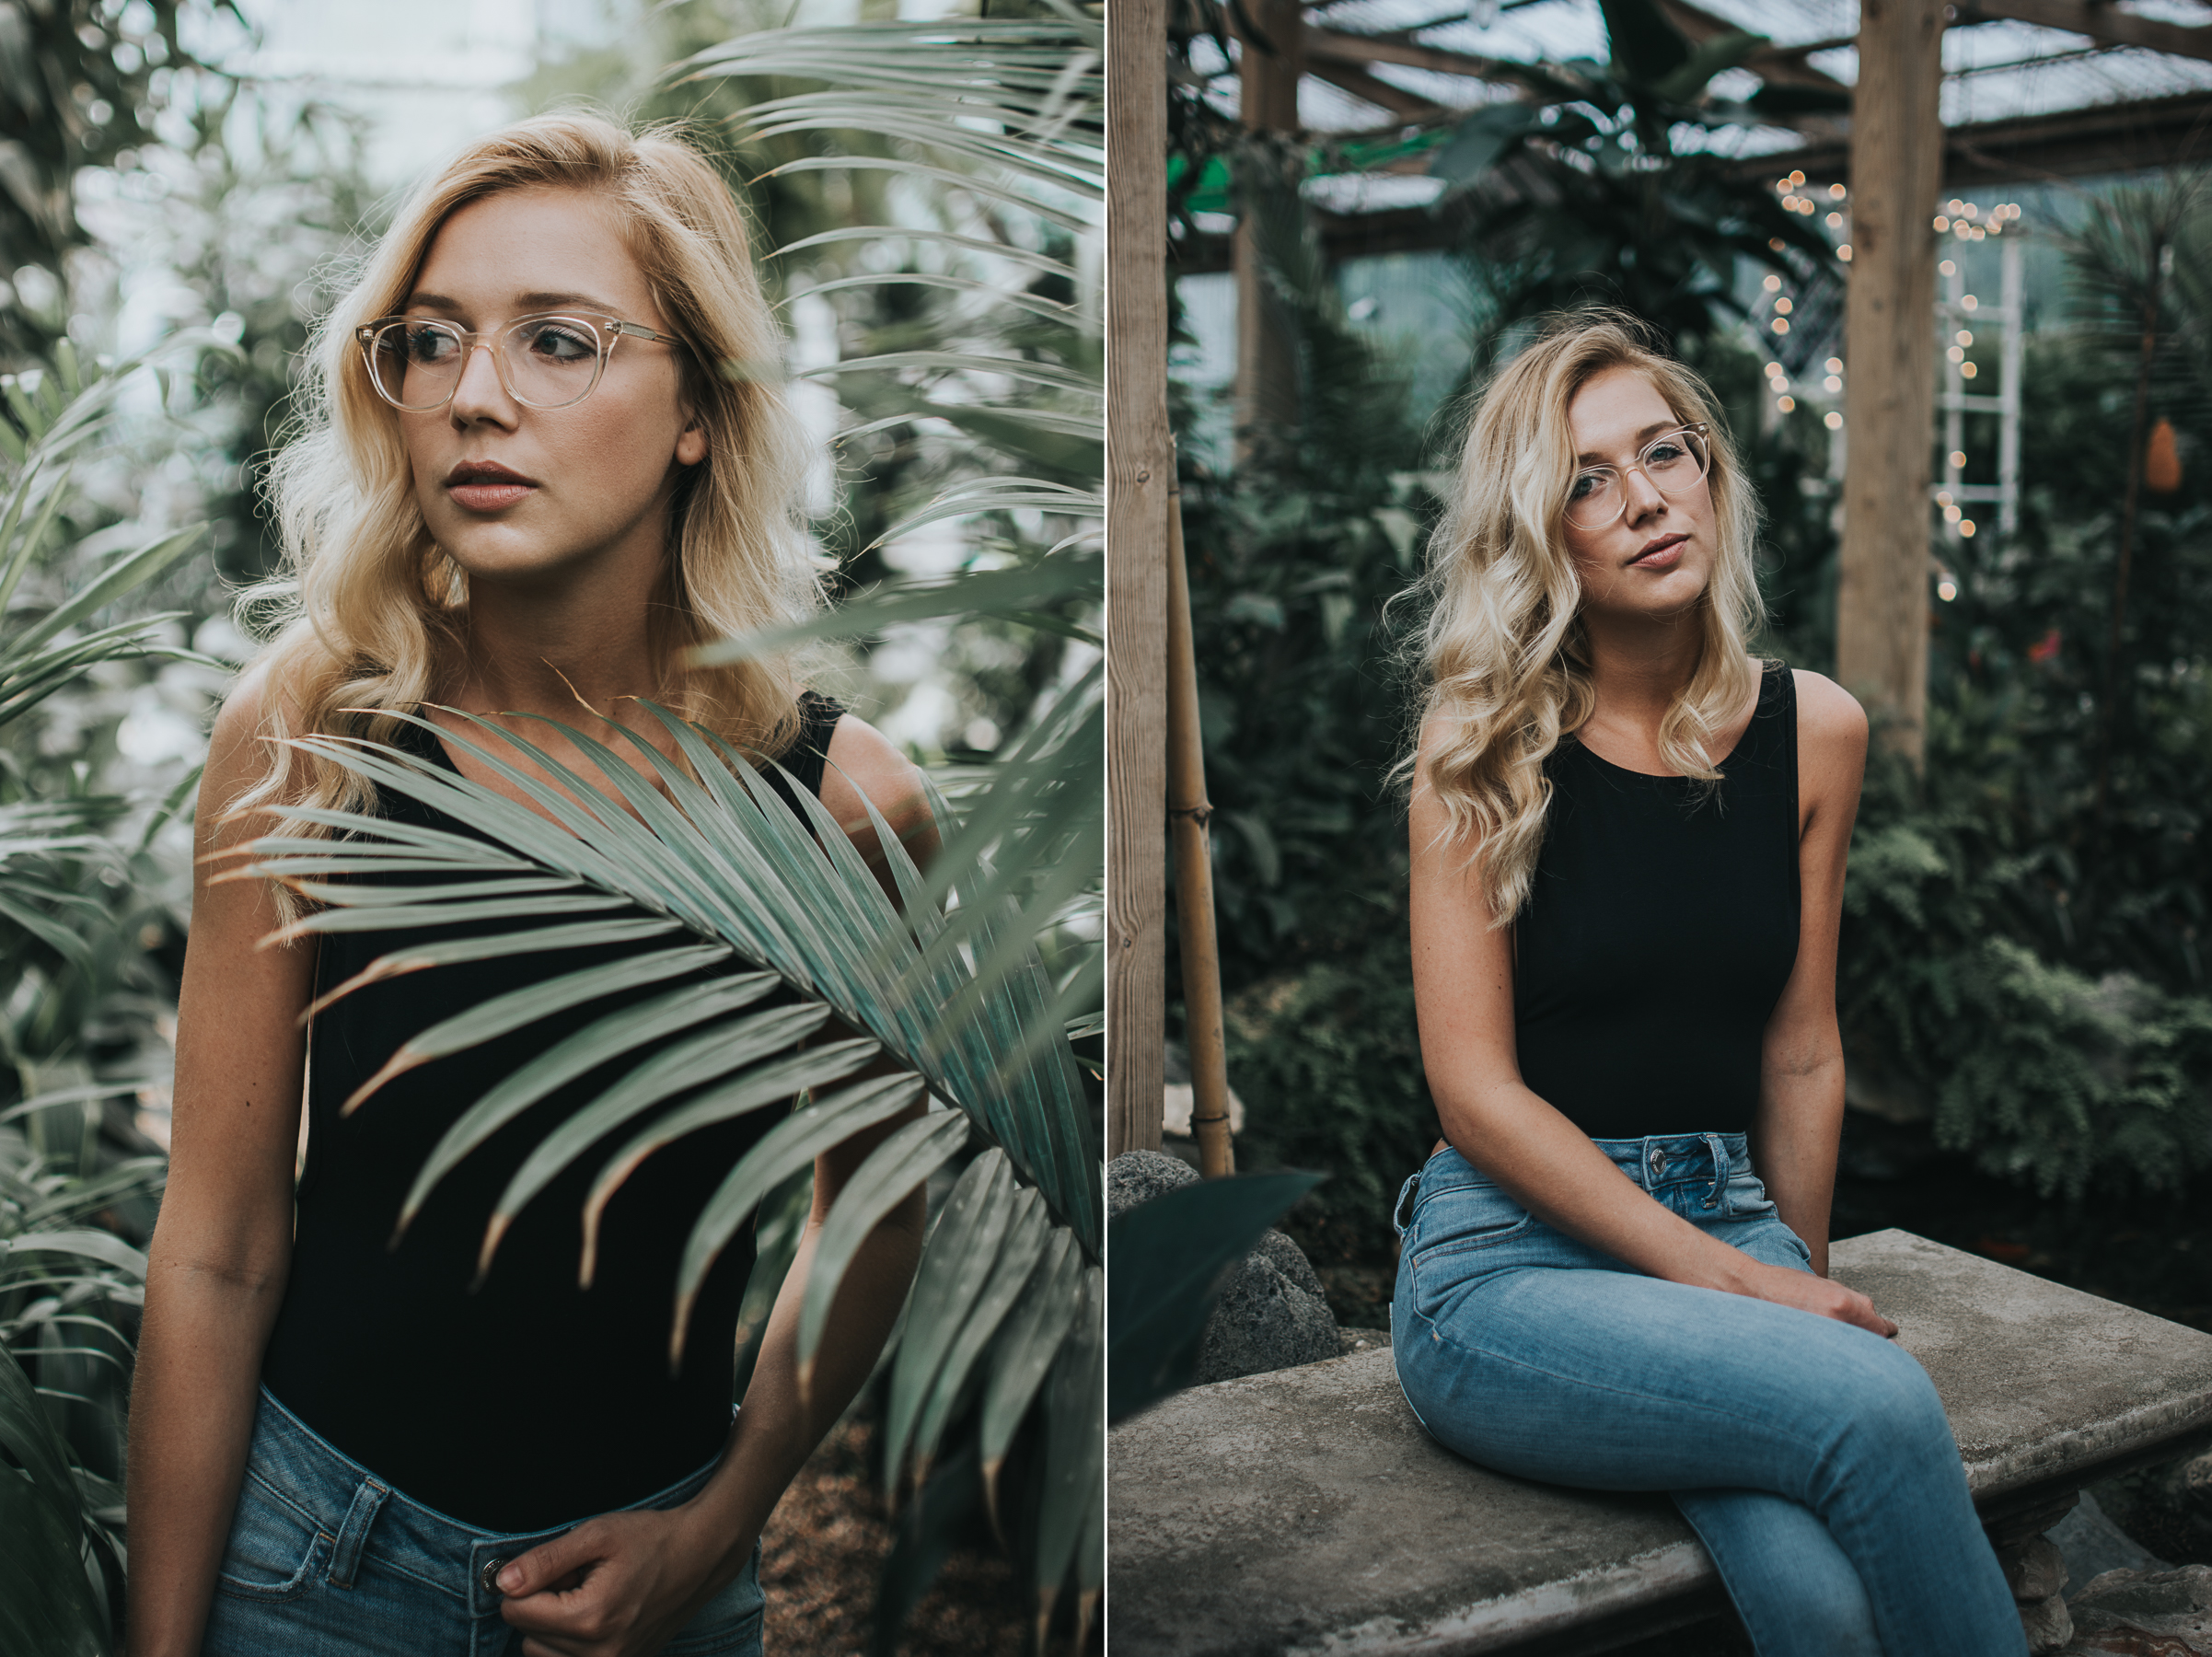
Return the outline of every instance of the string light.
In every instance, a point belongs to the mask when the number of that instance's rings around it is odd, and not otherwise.
[[[1844,362],[1838,357],[1832,356],[1825,361],[1824,367],[1827,373],[1840,375],[1844,370]]]
[[[1796,405],[1793,398],[1784,395],[1778,399],[1777,407],[1782,413],[1788,413],[1793,411]]]
[[[1949,602],[1955,600],[1958,591],[1955,580],[1946,571],[1940,579],[1937,589],[1938,595],[1942,601]]]
[[[1959,534],[1964,538],[1970,539],[1975,534],[1976,527],[1972,519],[1963,519],[1958,526]]]
[[[1836,249],[1836,254],[1839,260],[1844,262],[1849,262],[1852,258],[1852,247],[1848,244],[1840,244]]]
[[[1779,275],[1770,273],[1764,278],[1763,286],[1766,291],[1771,293],[1778,291],[1782,284]]]
[[[1847,192],[1846,187],[1841,182],[1831,184],[1828,188],[1828,194],[1832,200],[1840,201],[1844,200]]]
[[[1956,267],[1952,261],[1947,259],[1940,262],[1939,270],[1940,273],[1947,277],[1956,273]]]
[[[1776,299],[1774,303],[1774,307],[1778,315],[1788,315],[1793,310],[1793,301],[1786,296]]]
[[[1948,457],[1949,465],[1955,469],[1963,469],[1967,460],[1967,457],[1963,451],[1954,450]]]
[[[1786,318],[1778,317],[1769,323],[1770,330],[1778,335],[1785,335],[1790,330],[1790,325]]]
[[[1844,423],[1844,417],[1840,412],[1832,411],[1824,415],[1824,424],[1831,431],[1840,430]]]

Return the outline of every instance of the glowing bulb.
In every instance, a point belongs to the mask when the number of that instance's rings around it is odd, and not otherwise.
[[[1840,392],[1842,388],[1842,379],[1837,376],[1831,374],[1824,378],[1824,387],[1828,392],[1833,393]]]
[[[1793,399],[1787,394],[1778,399],[1777,406],[1779,411],[1786,413],[1793,411],[1796,405]]]
[[[1790,298],[1785,296],[1777,299],[1774,303],[1774,307],[1778,315],[1789,315],[1793,308],[1793,302]]]
[[[1963,363],[1964,355],[1963,348],[1954,344],[1948,348],[1946,353],[1949,360],[1954,364]]]
[[[1946,504],[1943,509],[1943,516],[1948,523],[1956,524],[1962,521],[1963,516],[1963,510],[1956,504]]]
[[[1781,280],[1778,275],[1770,273],[1764,278],[1763,286],[1766,291],[1771,293],[1778,291],[1781,285]]]
[[[1836,255],[1841,261],[1849,262],[1852,258],[1852,247],[1848,244],[1840,244],[1836,249]]]
[[[1784,365],[1778,362],[1768,362],[1765,367],[1765,372],[1770,377],[1778,376],[1785,373]]]
[[[1934,230],[1940,233],[1948,231],[1951,226],[1949,218],[1941,214],[1937,214],[1932,221]]]
[[[1841,358],[1833,356],[1825,360],[1824,366],[1827,373],[1839,375],[1844,372],[1845,365]]]
[[[1963,309],[1971,312],[1977,308],[1978,302],[1977,297],[1970,294],[1963,296],[1960,303]]]
[[[1936,496],[1937,504],[1950,509],[1954,506],[1953,496],[1947,491],[1940,491]]]
[[[1963,451],[1955,450],[1951,452],[1948,458],[1948,464],[1954,469],[1962,469],[1966,465],[1967,457]]]
[[[1937,591],[1940,598],[1947,603],[1956,599],[1958,589],[1953,582],[1947,576],[1939,583]]]
[[[1945,260],[1940,262],[1939,270],[1941,274],[1948,277],[1956,273],[1956,267],[1952,261]]]
[[[1828,193],[1831,199],[1838,201],[1844,200],[1847,192],[1846,188],[1841,182],[1831,184],[1828,188]]]
[[[1963,519],[1959,523],[1958,529],[1961,536],[1971,539],[1975,533],[1975,526],[1973,520]]]
[[[1840,430],[1844,423],[1844,417],[1840,412],[1832,411],[1824,415],[1824,424],[1831,431]]]
[[[1802,185],[1806,180],[1806,176],[1802,171],[1793,170],[1789,176],[1789,181],[1793,186]]]
[[[1771,331],[1778,335],[1783,335],[1789,333],[1790,325],[1785,318],[1778,317],[1769,324]]]
[[[1961,374],[1963,378],[1970,379],[1976,377],[1978,371],[1977,365],[1970,361],[1961,365]]]
[[[1825,222],[1830,228],[1840,228],[1844,222],[1842,214],[1832,211],[1825,215]]]
[[[1970,347],[1974,342],[1974,337],[1970,330],[1961,330],[1955,333],[1954,338],[1956,344],[1962,347]]]

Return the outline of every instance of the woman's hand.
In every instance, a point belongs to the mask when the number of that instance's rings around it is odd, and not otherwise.
[[[1782,1267],[1775,1267],[1754,1262],[1741,1292],[1775,1304],[1790,1306],[1863,1328],[1887,1338],[1895,1337],[1897,1326],[1876,1311],[1870,1298],[1829,1279]]]
[[[674,1638],[735,1574],[752,1550],[749,1537],[742,1547],[702,1547],[685,1507],[669,1510],[628,1510],[595,1517],[515,1558],[502,1570],[496,1582],[505,1598],[501,1616],[526,1637],[520,1649],[527,1657],[647,1657]]]

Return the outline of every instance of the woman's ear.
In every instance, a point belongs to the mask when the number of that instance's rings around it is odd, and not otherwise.
[[[676,462],[688,467],[695,466],[704,459],[708,451],[708,439],[705,425],[696,413],[688,414],[687,423],[679,434],[674,452]]]

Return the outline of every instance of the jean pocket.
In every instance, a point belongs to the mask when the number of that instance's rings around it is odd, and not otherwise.
[[[217,1574],[216,1591],[237,1597],[264,1602],[290,1600],[308,1589],[326,1564],[335,1539],[297,1505],[280,1494],[249,1465]]]
[[[1499,1186],[1486,1180],[1424,1189],[1406,1237],[1407,1255],[1419,1261],[1493,1246],[1524,1231],[1533,1222],[1533,1216]]]
[[[759,1580],[759,1548],[757,1543],[751,1561],[727,1586],[710,1600],[683,1629],[662,1649],[666,1657],[758,1657],[762,1651],[764,1593]]]
[[[1725,1188],[1725,1212],[1729,1218],[1756,1218],[1776,1214],[1776,1206],[1766,1191],[1763,1183],[1755,1175],[1747,1172],[1731,1176]]]

